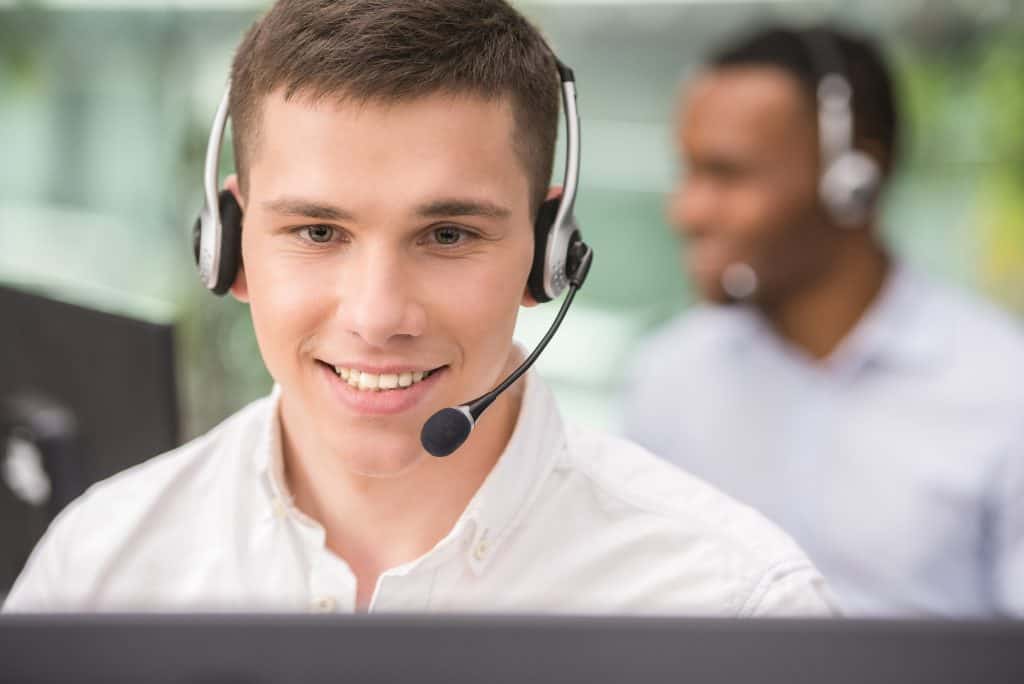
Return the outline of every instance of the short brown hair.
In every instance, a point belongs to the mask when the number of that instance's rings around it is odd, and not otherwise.
[[[514,145],[530,181],[531,201],[534,212],[543,200],[551,177],[558,123],[559,84],[554,57],[538,30],[503,0],[280,0],[252,26],[238,48],[233,62],[230,107],[234,133],[236,167],[244,189],[247,157],[257,138],[263,98],[282,87],[287,100],[299,94],[317,99],[328,97],[343,100],[396,102],[436,93],[473,94],[492,100],[510,95],[516,128]]]

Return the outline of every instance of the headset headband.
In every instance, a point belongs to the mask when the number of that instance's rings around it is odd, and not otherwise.
[[[544,246],[542,289],[547,299],[554,299],[567,287],[566,260],[572,236],[577,231],[573,210],[579,182],[580,156],[580,125],[577,107],[575,80],[572,70],[555,57],[560,81],[567,142],[566,162],[563,183],[563,190],[554,219],[548,230]],[[200,231],[197,259],[200,277],[205,286],[212,290],[218,287],[223,231],[219,207],[219,181],[218,176],[221,150],[228,120],[231,82],[229,80],[214,119],[207,146],[204,171],[204,205],[199,215]]]
[[[853,89],[846,74],[845,61],[838,47],[830,36],[820,30],[797,32],[805,46],[815,72],[817,105],[821,156],[824,169],[854,147],[854,139],[852,105]]]

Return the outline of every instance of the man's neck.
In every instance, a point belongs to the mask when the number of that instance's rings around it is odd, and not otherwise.
[[[835,262],[818,280],[774,304],[762,308],[762,312],[780,335],[814,359],[823,360],[830,356],[853,329],[878,296],[881,291],[891,266],[889,258],[881,246],[869,235],[854,236],[840,251]]]
[[[427,552],[449,533],[500,457],[511,436],[519,412],[524,381],[520,380],[488,409],[487,420],[481,422],[457,453],[443,459],[427,457],[399,476],[385,478],[364,476],[353,472],[330,454],[310,454],[290,439],[286,429],[282,430],[286,481],[298,509],[321,524],[325,531],[326,545],[350,566],[357,578],[357,605],[367,608],[378,577],[387,569],[415,560]]]

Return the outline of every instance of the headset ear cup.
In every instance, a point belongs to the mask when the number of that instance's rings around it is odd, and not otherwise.
[[[557,214],[560,203],[560,197],[555,197],[544,201],[538,211],[534,226],[534,256],[531,270],[528,281],[528,286],[531,296],[539,303],[550,301],[551,297],[547,293],[544,286],[546,271],[546,258],[547,246],[550,239],[552,227]]]
[[[868,219],[876,202],[881,181],[881,173],[878,165],[872,157],[858,150],[850,150],[839,157],[827,168],[820,181],[820,194],[823,202],[833,219],[842,226],[855,227]]]
[[[225,189],[219,193],[219,208],[222,230],[222,242],[220,252],[220,260],[217,266],[217,285],[212,291],[217,295],[223,295],[228,292],[236,277],[241,264],[241,236],[243,211],[232,193]]]
[[[199,265],[199,261],[201,238],[202,218],[201,216],[196,219],[193,227],[192,238],[192,243],[194,260],[197,266]]]

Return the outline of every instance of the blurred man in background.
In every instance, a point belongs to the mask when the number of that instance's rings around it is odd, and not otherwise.
[[[651,340],[636,362],[626,409],[626,434],[765,513],[797,538],[835,590],[845,611],[856,614],[935,614],[965,616],[1024,612],[1024,378],[1024,339],[1012,320],[988,305],[934,283],[891,256],[878,229],[878,200],[899,157],[899,121],[890,75],[879,52],[869,42],[833,29],[766,29],[721,49],[687,88],[676,126],[676,141],[686,173],[668,205],[670,221],[686,243],[685,268],[706,304],[679,317]]]

